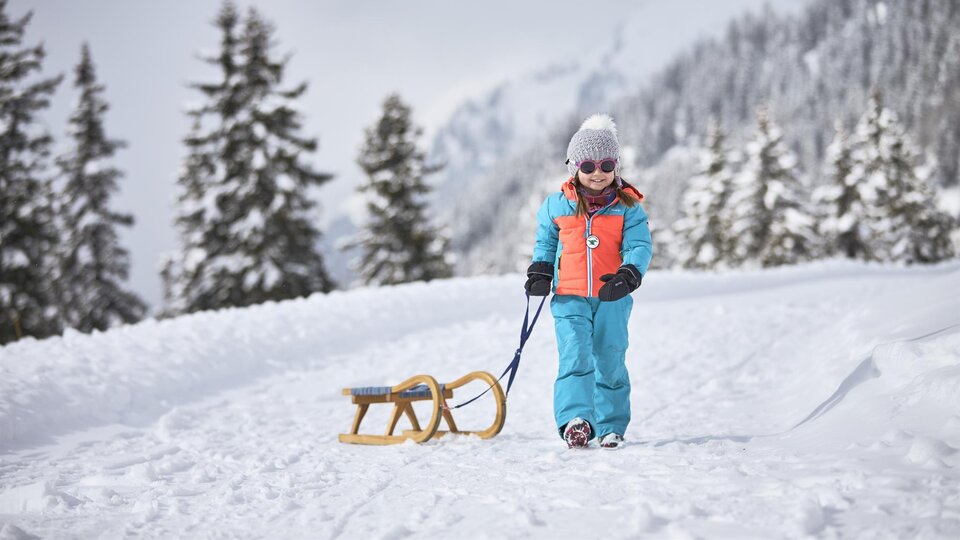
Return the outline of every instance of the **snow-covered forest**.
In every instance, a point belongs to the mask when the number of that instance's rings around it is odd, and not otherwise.
[[[698,240],[675,234],[692,226],[689,219],[683,224],[686,192],[710,165],[703,156],[709,152],[712,123],[723,133],[728,173],[765,182],[765,171],[748,170],[761,164],[748,156],[763,135],[758,117],[761,110],[781,135],[782,164],[797,184],[792,189],[802,201],[809,226],[819,230],[846,226],[848,221],[814,199],[814,191],[839,183],[832,161],[838,127],[855,139],[865,137],[870,116],[882,115],[883,132],[903,142],[894,157],[886,145],[902,143],[875,138],[872,149],[860,142],[856,160],[875,160],[863,166],[885,168],[876,159],[903,161],[896,167],[912,170],[918,195],[944,212],[919,231],[893,230],[894,234],[938,237],[944,227],[952,230],[954,251],[960,210],[958,89],[960,85],[960,13],[949,0],[816,0],[794,16],[769,11],[747,14],[732,22],[723,38],[701,41],[648,80],[631,82],[629,64],[617,59],[637,54],[629,49],[629,27],[622,29],[624,46],[611,50],[592,76],[569,85],[578,96],[570,110],[552,120],[553,128],[534,137],[510,138],[526,128],[513,122],[538,94],[529,88],[501,87],[485,101],[468,103],[437,138],[435,152],[447,162],[451,176],[438,181],[449,190],[461,190],[453,226],[453,245],[462,252],[460,271],[476,273],[516,271],[525,267],[536,205],[563,181],[563,148],[582,118],[600,105],[616,117],[629,158],[623,174],[644,192],[659,248],[654,264],[663,268],[678,265]],[[895,255],[872,257],[905,262],[923,260],[904,247]],[[855,165],[851,184],[867,173],[876,183],[888,179]],[[837,253],[834,245],[808,248],[809,258]],[[558,92],[550,83],[558,74],[544,73],[542,87],[551,95]],[[506,244],[499,240],[508,234],[522,236],[522,241]],[[513,153],[502,156],[500,148],[515,148]],[[896,243],[896,239],[876,237],[880,242]],[[512,192],[511,197],[497,200],[503,192]],[[886,167],[882,175],[899,174]],[[875,205],[871,212],[887,212]]]
[[[110,158],[125,142],[109,138],[103,127],[103,115],[109,107],[102,97],[103,86],[99,83],[89,49],[84,45],[72,79],[76,106],[69,120],[69,151],[51,157],[52,135],[44,130],[37,115],[48,106],[51,95],[64,77],[42,77],[41,68],[45,53],[42,46],[27,46],[21,43],[31,15],[15,18],[9,16],[6,0],[0,2],[0,186],[0,345],[24,336],[46,337],[69,327],[84,331],[103,330],[118,324],[136,322],[144,315],[147,306],[125,286],[129,262],[128,251],[118,245],[116,227],[132,225],[135,217],[114,210],[109,203],[124,173],[111,165]]]
[[[177,140],[183,154],[169,163],[177,244],[154,270],[163,283],[163,303],[151,305],[128,283],[133,253],[123,234],[143,219],[117,202],[128,176],[116,156],[139,142],[111,130],[110,80],[98,70],[98,49],[84,42],[69,73],[50,73],[45,46],[26,38],[33,14],[11,0],[0,0],[0,540],[51,538],[960,538],[960,8],[954,0],[809,0],[793,12],[740,12],[719,37],[698,37],[674,57],[646,60],[630,14],[610,26],[608,49],[533,69],[463,103],[428,134],[406,96],[390,89],[363,117],[362,141],[348,158],[359,167],[350,198],[320,199],[338,175],[316,164],[321,138],[308,124],[307,90],[337,83],[338,72],[302,78],[290,65],[296,55],[347,53],[289,49],[266,1],[251,7],[224,0],[204,16],[207,34],[192,59],[207,74],[181,82],[192,93]],[[465,430],[487,425],[495,407],[490,393],[455,411],[421,400],[402,407],[357,408],[350,387],[382,389],[423,373],[447,384],[476,369],[498,374],[518,351],[517,333],[538,302],[523,294],[539,205],[567,179],[564,151],[584,116],[608,111],[619,125],[623,177],[643,193],[654,244],[653,265],[635,280],[625,359],[629,426],[619,449],[568,449],[551,410],[560,344],[551,308],[544,308],[534,332],[522,335],[504,429],[489,440],[462,434],[384,447],[344,444],[337,438],[363,419],[365,433],[421,428],[414,417],[449,415]],[[43,118],[56,98],[71,103],[62,133]],[[484,392],[485,384],[458,387],[450,406]]]

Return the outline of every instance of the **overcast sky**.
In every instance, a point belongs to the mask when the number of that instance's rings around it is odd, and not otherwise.
[[[624,16],[642,19],[652,33],[673,30],[685,41],[706,31],[719,32],[731,15],[762,5],[763,0],[688,0],[660,1],[593,0],[589,3],[571,0],[532,1],[488,0],[477,2],[411,0],[401,1],[322,1],[267,0],[236,2],[243,12],[252,4],[277,27],[275,53],[293,55],[285,75],[287,88],[306,79],[311,86],[299,104],[306,117],[304,135],[319,137],[320,150],[308,159],[319,169],[338,175],[324,191],[324,208],[338,207],[338,201],[351,193],[360,173],[353,163],[362,138],[362,129],[374,121],[384,96],[396,90],[413,108],[416,122],[430,130],[436,127],[463,98],[477,96],[504,80],[549,64],[579,59],[609,46],[606,29]],[[211,23],[222,3],[218,0],[12,0],[6,9],[12,19],[34,11],[25,43],[46,43],[45,75],[66,73],[46,120],[59,152],[64,143],[65,123],[76,100],[71,73],[79,58],[81,43],[87,40],[110,107],[106,120],[108,136],[125,140],[130,145],[116,155],[115,164],[127,174],[113,208],[135,214],[136,226],[120,235],[132,254],[131,287],[156,309],[162,297],[158,273],[161,253],[176,246],[172,226],[175,179],[184,150],[180,141],[189,129],[184,104],[200,102],[199,94],[186,86],[189,82],[215,80],[216,72],[196,58],[200,52],[216,52],[220,37]],[[779,9],[794,9],[805,0],[772,0]]]

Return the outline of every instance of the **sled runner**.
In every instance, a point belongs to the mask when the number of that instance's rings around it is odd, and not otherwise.
[[[339,434],[339,442],[344,443],[375,445],[397,444],[410,440],[419,443],[450,433],[465,434],[475,434],[484,439],[492,438],[500,432],[505,422],[506,408],[505,395],[496,377],[486,371],[474,371],[448,384],[440,384],[430,375],[417,375],[395,386],[343,388],[342,394],[351,397],[352,403],[358,405],[350,434]],[[496,403],[496,416],[492,425],[482,431],[467,431],[458,429],[446,400],[453,398],[453,390],[475,380],[481,380],[491,387]],[[394,403],[385,435],[359,434],[360,425],[370,405],[380,403]],[[432,404],[432,415],[427,423],[422,427],[413,408],[412,402],[429,400]],[[401,415],[406,415],[412,426],[411,430],[403,430],[401,435],[393,435]],[[445,420],[449,430],[439,430],[441,417]]]

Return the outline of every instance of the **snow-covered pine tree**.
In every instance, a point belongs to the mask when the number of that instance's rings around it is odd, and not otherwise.
[[[75,86],[80,94],[77,107],[69,119],[69,134],[73,144],[69,151],[57,159],[63,180],[60,215],[65,229],[60,243],[62,303],[67,325],[82,331],[102,330],[120,323],[140,321],[147,308],[134,293],[124,290],[122,284],[129,275],[129,252],[119,245],[115,226],[132,226],[133,216],[112,211],[109,206],[110,196],[118,190],[117,180],[123,176],[122,172],[106,163],[116,150],[126,145],[122,141],[107,139],[102,119],[109,106],[101,96],[105,86],[98,84],[88,45],[83,43],[80,62],[75,69]]]
[[[729,237],[729,225],[724,218],[724,211],[732,191],[732,174],[725,146],[725,136],[718,122],[714,120],[710,125],[708,136],[708,147],[704,149],[701,160],[702,166],[700,173],[692,178],[683,198],[683,217],[676,222],[673,236],[680,246],[679,263],[686,268],[713,269],[729,259],[730,242]]]
[[[225,169],[222,164],[225,152],[224,127],[235,122],[238,114],[238,39],[240,16],[234,3],[225,0],[212,24],[221,32],[220,50],[216,56],[208,56],[201,59],[219,70],[220,81],[206,83],[193,83],[189,85],[203,94],[205,100],[202,104],[189,108],[187,112],[192,121],[191,131],[183,140],[188,151],[178,177],[179,193],[177,199],[175,225],[180,241],[179,250],[166,254],[161,274],[164,288],[164,315],[175,315],[215,307],[215,299],[209,298],[211,276],[207,268],[207,256],[218,251],[224,240],[212,225],[219,216],[218,199],[220,185],[216,178],[223,176]]]
[[[165,254],[161,272],[164,295],[164,306],[161,313],[163,317],[190,312],[190,306],[197,305],[197,299],[189,294],[201,290],[193,285],[204,275],[199,270],[205,258],[206,251],[204,247],[214,232],[204,225],[207,214],[217,212],[213,203],[208,209],[204,204],[215,202],[205,198],[203,179],[214,177],[216,169],[214,162],[216,156],[208,147],[205,140],[199,109],[194,109],[187,112],[194,117],[190,134],[183,139],[188,152],[178,177],[179,193],[177,199],[175,225],[181,245],[180,250]]]
[[[49,106],[49,100],[63,76],[30,81],[30,77],[40,70],[45,53],[42,45],[25,48],[21,46],[26,28],[32,16],[32,12],[15,21],[7,15],[7,0],[0,0],[0,345],[24,336],[44,337],[58,333],[62,328],[63,320],[59,310],[55,285],[57,265],[52,249],[58,237],[54,222],[54,209],[49,167],[49,147],[53,139],[37,123],[36,116]]]
[[[334,286],[316,249],[320,233],[312,223],[314,203],[308,196],[308,189],[328,181],[332,175],[317,172],[301,160],[304,154],[317,150],[316,140],[300,137],[301,116],[290,104],[307,90],[306,82],[292,89],[280,89],[287,60],[276,60],[271,57],[273,27],[252,8],[238,34],[239,17],[232,3],[225,3],[215,23],[223,34],[221,54],[207,60],[222,68],[221,82],[196,85],[207,97],[207,104],[192,111],[194,130],[185,140],[189,151],[179,182],[182,190],[178,220],[183,249],[169,260],[163,274],[167,280],[168,314],[255,304],[270,300],[283,300],[331,290]]]
[[[678,250],[675,229],[669,226],[664,227],[662,230],[657,228],[657,222],[650,222],[649,224],[653,243],[653,252],[657,255],[651,260],[650,269],[656,270],[671,269],[681,266],[677,257]]]
[[[387,97],[383,104],[383,114],[374,125],[366,130],[365,142],[357,161],[369,179],[357,189],[367,194],[369,221],[354,242],[363,251],[356,268],[365,284],[383,285],[417,281],[427,281],[452,275],[451,267],[445,258],[448,241],[431,225],[423,199],[430,189],[423,181],[425,176],[439,169],[425,165],[425,154],[416,147],[422,129],[411,125],[411,109],[395,94]]]
[[[841,255],[848,258],[869,260],[871,256],[869,252],[867,224],[869,219],[867,206],[864,202],[863,191],[866,187],[862,180],[862,167],[854,169],[849,137],[839,121],[835,124],[835,137],[826,150],[827,164],[825,175],[828,183],[814,190],[813,198],[824,216],[818,227],[823,244],[824,255]]]
[[[881,92],[875,91],[855,130],[852,142],[853,180],[863,184],[869,218],[868,225],[870,238],[868,250],[871,259],[882,261],[900,261],[908,263],[931,263],[955,256],[950,234],[953,224],[949,215],[937,209],[929,182],[933,167],[921,163],[921,154],[914,146],[892,111],[884,107]]]
[[[730,220],[731,258],[734,264],[758,264],[764,267],[792,264],[811,259],[816,249],[814,228],[815,220],[812,216],[805,190],[798,177],[796,158],[783,141],[783,134],[770,117],[766,106],[759,108],[757,113],[758,129],[755,136],[747,145],[745,162],[735,181],[735,186],[728,205],[728,215]]]

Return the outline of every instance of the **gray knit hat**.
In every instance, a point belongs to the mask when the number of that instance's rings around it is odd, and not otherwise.
[[[571,138],[567,151],[567,167],[571,176],[575,176],[577,172],[577,163],[583,160],[593,160],[597,161],[607,158],[612,158],[618,161],[615,171],[617,177],[620,172],[620,146],[617,135],[617,128],[612,118],[606,114],[594,114],[585,120],[578,131]]]

